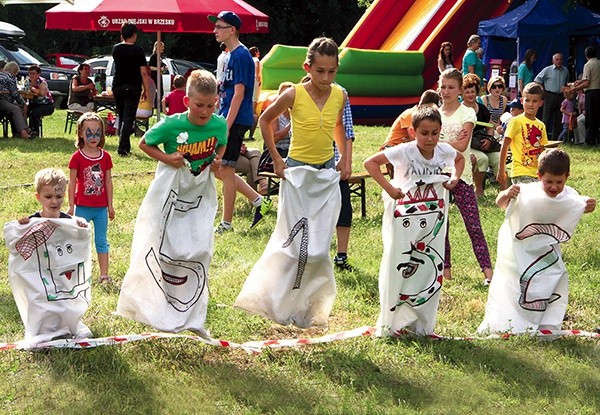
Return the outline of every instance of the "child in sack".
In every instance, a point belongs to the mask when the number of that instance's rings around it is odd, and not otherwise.
[[[486,307],[485,317],[478,330],[481,333],[490,332],[505,332],[520,333],[532,330],[560,330],[568,302],[568,274],[562,257],[560,243],[570,240],[582,214],[594,211],[596,204],[595,199],[579,195],[576,190],[566,185],[570,172],[570,157],[561,149],[557,148],[543,151],[539,158],[537,172],[539,182],[515,184],[500,193],[496,200],[497,205],[506,210],[506,218],[499,231],[497,261]]]
[[[81,320],[91,301],[91,265],[90,236],[87,222],[80,218],[73,218],[61,210],[65,199],[68,179],[61,169],[48,168],[38,171],[34,180],[35,196],[41,206],[40,211],[16,221],[5,224],[4,229],[5,242],[9,250],[9,280],[16,304],[25,328],[25,348],[35,347],[36,343],[50,340],[75,337],[80,338],[90,337],[92,333]]]

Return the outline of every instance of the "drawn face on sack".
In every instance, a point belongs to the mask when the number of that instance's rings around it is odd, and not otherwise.
[[[411,250],[402,253],[406,255],[407,261],[399,263],[397,268],[404,280],[402,288],[402,294],[406,296],[414,296],[421,292],[425,288],[422,281],[428,281],[426,285],[430,286],[434,283],[437,273],[443,272],[443,264],[440,260],[440,255],[425,242],[437,226],[443,224],[443,213],[434,211],[428,213],[415,215],[408,217],[401,218],[403,229],[411,237],[406,238],[410,240]]]
[[[200,262],[178,261],[174,263],[168,263],[161,259],[160,262],[161,273],[159,278],[155,275],[156,282],[163,292],[168,303],[178,311],[184,312],[191,308],[198,300],[204,288],[206,277],[204,266]]]
[[[45,287],[48,301],[53,301],[76,298],[83,291],[90,287],[90,281],[86,277],[83,262],[78,262],[73,244],[68,242],[46,245],[46,250],[42,254],[47,261],[47,268],[40,266],[40,276]],[[38,250],[43,249],[40,246]]]
[[[73,299],[90,287],[90,279],[85,274],[84,264],[80,261],[81,257],[80,246],[75,242],[68,241],[68,235],[55,232],[60,226],[53,222],[47,221],[34,225],[21,239],[16,245],[17,250],[25,261],[34,261],[38,268],[38,275],[46,293],[47,301],[55,301]]]
[[[401,291],[398,296],[398,300],[392,310],[397,306],[406,303],[412,306],[417,306],[426,302],[441,288],[443,265],[442,255],[431,245],[431,241],[436,238],[444,222],[444,199],[439,199],[432,185],[424,185],[417,188],[414,193],[408,192],[403,200],[398,201],[394,213],[395,221],[399,221],[402,227],[398,232],[402,232],[402,238],[410,243],[410,249],[402,253],[401,262],[396,267],[399,272],[399,278],[403,279]]]
[[[166,204],[164,204],[161,216],[162,225],[159,232],[160,245],[158,255],[153,246],[146,255],[146,264],[159,288],[164,294],[166,301],[179,312],[187,312],[199,299],[206,284],[207,275],[205,266],[198,260],[190,260],[185,251],[178,249],[194,242],[189,240],[183,241],[181,235],[186,233],[182,230],[189,228],[189,212],[199,208],[202,197],[200,196],[191,201],[181,200],[175,191],[170,190]]]

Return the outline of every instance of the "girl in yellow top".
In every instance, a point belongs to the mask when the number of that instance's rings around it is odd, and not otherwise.
[[[333,84],[338,68],[338,46],[332,39],[321,37],[313,40],[308,49],[306,59],[303,66],[310,79],[287,90],[270,105],[260,117],[259,123],[264,141],[274,161],[274,171],[279,177],[284,178],[283,168],[307,165],[318,169],[327,168],[335,168],[333,145],[334,139],[339,149],[346,149],[345,134],[342,120],[344,104],[347,96],[339,86]],[[291,141],[288,156],[285,163],[276,149],[273,134],[272,121],[289,108],[291,115]],[[342,154],[337,167],[341,174],[341,180],[347,179],[350,174],[350,154]]]

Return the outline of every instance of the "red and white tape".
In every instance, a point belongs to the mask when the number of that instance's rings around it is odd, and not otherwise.
[[[364,336],[373,336],[376,331],[375,327],[365,326],[350,330],[344,331],[313,338],[281,339],[275,339],[237,343],[223,340],[191,335],[164,333],[147,333],[84,339],[62,339],[45,342],[32,345],[23,341],[15,343],[0,343],[0,350],[22,349],[27,350],[38,350],[54,348],[86,349],[100,346],[115,345],[144,340],[172,338],[182,338],[200,342],[217,347],[239,348],[249,352],[257,353],[266,348],[273,348],[296,347],[307,345],[324,343]],[[535,332],[524,334],[543,338],[568,337],[580,337],[600,339],[600,333],[577,330],[540,330]],[[506,339],[518,335],[506,333],[504,334],[496,334],[485,337],[451,337],[435,335],[424,336],[436,340],[477,340]]]
[[[240,348],[249,352],[259,352],[265,348],[297,347],[302,345],[317,344],[363,336],[371,336],[375,331],[374,327],[364,326],[356,329],[329,334],[315,338],[281,339],[275,339],[259,341],[251,341],[243,343],[238,343],[217,339],[192,335],[165,333],[152,333],[132,334],[120,336],[112,336],[99,338],[77,339],[64,339],[56,340],[34,344],[27,343],[23,341],[15,343],[0,343],[0,350],[20,349],[31,350],[39,350],[53,348],[61,348],[84,349],[101,346],[122,344],[136,341],[167,338],[182,338],[200,342],[217,347]]]

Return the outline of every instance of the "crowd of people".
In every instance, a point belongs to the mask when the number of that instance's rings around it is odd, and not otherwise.
[[[569,223],[576,224],[583,213],[595,210],[595,198],[583,197],[566,185],[570,172],[568,155],[562,149],[546,149],[549,135],[556,139],[564,129],[564,118],[556,125],[555,112],[572,117],[576,109],[556,97],[560,95],[571,101],[575,93],[585,89],[586,144],[597,144],[597,120],[587,120],[600,106],[600,67],[593,46],[585,50],[588,60],[581,80],[569,84],[562,67],[562,55],[554,54],[553,64],[532,79],[531,66],[536,52],[526,53],[519,97],[509,102],[504,77],[494,76],[485,82],[480,37],[470,36],[461,71],[454,67],[452,45],[445,41],[440,49],[438,90],[425,90],[418,105],[400,114],[380,150],[365,160],[364,167],[388,195],[384,217],[384,252],[380,270],[380,314],[377,333],[392,336],[407,330],[422,334],[433,334],[442,280],[452,279],[447,194],[461,214],[486,286],[491,288],[481,332],[525,331],[529,329],[560,329],[566,308],[566,274],[557,244],[569,238],[561,233],[549,244],[561,271],[551,282],[540,281],[532,271],[525,289],[517,263],[524,262],[520,241],[544,232],[538,225],[561,228],[560,217],[546,224],[546,209],[574,206]],[[298,83],[283,82],[274,101],[255,120],[257,93],[261,83],[260,64],[238,38],[242,22],[234,12],[224,11],[208,18],[214,25],[215,40],[223,46],[216,77],[203,69],[174,80],[174,89],[161,103],[169,115],[144,133],[138,147],[160,163],[160,169],[171,169],[179,193],[208,182],[206,193],[197,196],[217,203],[213,175],[222,181],[223,202],[222,215],[214,234],[231,233],[236,193],[241,192],[255,208],[253,227],[263,218],[272,203],[261,194],[265,187],[257,173],[264,154],[245,146],[244,137],[258,122],[273,173],[281,179],[279,212],[273,234],[260,260],[256,263],[234,305],[278,322],[303,327],[326,324],[335,296],[333,265],[346,272],[353,272],[347,253],[352,217],[348,179],[352,173],[352,144],[355,138],[347,91],[335,82],[338,65],[338,46],[331,38],[316,38],[309,46],[303,67],[307,75]],[[104,149],[104,124],[97,114],[88,111],[79,119],[77,150],[71,157],[68,189],[54,182],[65,174],[54,170],[36,177],[36,194],[42,210],[19,222],[26,225],[32,218],[82,218],[93,223],[101,282],[109,282],[107,223],[115,217],[111,177],[112,159]],[[150,72],[142,49],[135,44],[137,31],[134,24],[124,23],[121,32],[122,42],[113,47],[116,69],[113,90],[121,123],[118,154],[126,157],[131,151],[130,138],[140,98],[155,102],[148,95],[153,83],[151,71],[161,72],[157,58],[150,63]],[[516,258],[512,268],[501,262],[493,266],[479,216],[478,200],[489,168],[501,188],[495,202],[508,213],[499,235],[507,245],[498,244],[498,257]],[[89,79],[89,66],[83,64],[72,82],[73,108],[86,109],[95,88]],[[143,304],[124,304],[134,280],[132,263],[123,283],[119,308],[123,314],[154,325]],[[52,101],[35,67],[30,70],[31,88],[42,99],[33,107],[29,125],[46,112]],[[133,239],[144,238],[142,226],[160,230],[160,250],[168,237],[168,229],[139,222]],[[532,225],[513,241],[513,233],[502,233],[520,219]],[[186,234],[213,238],[193,227],[205,225],[189,223]],[[328,251],[336,230],[338,251],[332,262]],[[212,254],[212,239],[206,252],[198,252],[207,268]],[[70,209],[65,213],[60,210],[67,191]],[[160,258],[171,268],[180,258]],[[560,291],[560,302],[542,293]],[[184,213],[184,200],[170,199]],[[151,220],[163,221],[170,215],[161,213]],[[300,253],[292,254],[287,247],[295,243]],[[176,325],[167,331],[178,331],[189,327]],[[526,202],[542,207],[533,211],[526,206]],[[247,182],[235,173],[246,170]],[[420,229],[407,230],[415,219]],[[178,277],[162,272],[167,282]],[[389,180],[380,168],[388,165]],[[157,195],[154,183],[147,194]],[[507,173],[508,152],[513,160]],[[543,120],[536,118],[543,104]],[[536,281],[527,298],[530,281]]]

